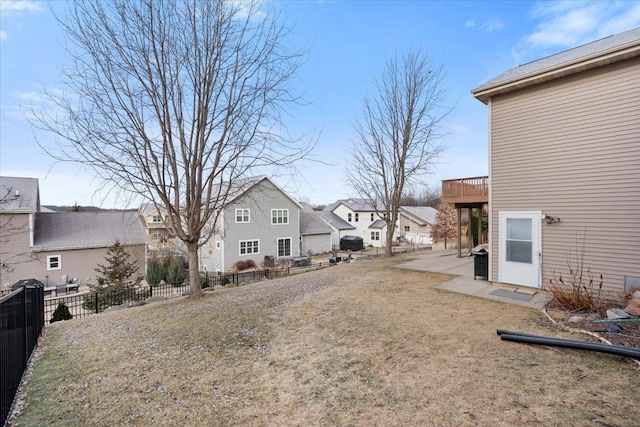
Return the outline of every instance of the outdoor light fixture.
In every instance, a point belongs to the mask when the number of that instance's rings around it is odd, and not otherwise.
[[[560,218],[558,217],[549,216],[544,214],[542,216],[542,220],[545,220],[547,224],[559,223],[560,222]]]

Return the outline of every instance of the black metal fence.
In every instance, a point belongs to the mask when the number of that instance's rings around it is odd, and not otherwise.
[[[99,313],[109,308],[137,301],[142,301],[153,296],[168,297],[174,297],[186,294],[189,290],[188,281],[171,284],[164,283],[157,285],[144,285],[116,291],[87,292],[62,296],[54,298],[48,298],[44,300],[44,314],[45,322],[49,322],[58,306],[63,303],[74,318],[82,318]],[[270,269],[220,274],[213,274],[201,273],[200,282],[203,289],[231,284],[240,285],[266,279],[270,279],[287,276],[296,273],[329,266],[329,263],[317,263],[300,266],[294,266],[276,269]]]
[[[41,285],[28,285],[20,288],[0,298],[0,425],[5,425],[12,405],[26,367],[40,335],[44,325],[44,291]]]

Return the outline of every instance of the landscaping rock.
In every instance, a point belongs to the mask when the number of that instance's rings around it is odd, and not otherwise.
[[[631,318],[632,316],[625,311],[621,309],[608,309],[606,313],[607,313],[607,318],[610,319],[618,319]]]
[[[225,287],[221,285],[216,285],[212,288],[215,290],[218,290],[225,289]]]
[[[640,316],[640,299],[632,299],[627,305],[624,310],[627,313],[633,316]]]
[[[130,303],[130,307],[136,307],[144,305],[146,303],[143,301],[131,301]]]
[[[567,321],[570,323],[578,323],[583,321],[584,319],[584,317],[580,315],[573,315],[575,316],[571,316]]]

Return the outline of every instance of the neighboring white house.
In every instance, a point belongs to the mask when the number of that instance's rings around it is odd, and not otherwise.
[[[356,228],[332,212],[328,211],[319,211],[315,213],[323,220],[328,224],[331,230],[331,237],[332,245],[331,250],[338,249],[340,240],[342,236],[349,235],[353,235]]]
[[[400,206],[399,219],[399,233],[400,237],[404,238],[407,242],[415,244],[432,244],[431,231],[431,226],[435,221],[437,210],[431,207],[423,206]]]
[[[300,255],[300,215],[301,205],[265,175],[241,180],[235,183],[235,194],[227,202],[221,212],[215,233],[208,242],[200,249],[200,264],[205,271],[218,272],[229,270],[238,261],[253,260],[258,266],[264,261],[265,257],[286,258]]]
[[[376,247],[384,247],[386,235],[386,223],[374,207],[362,199],[348,199],[344,200],[340,200],[326,207],[323,211],[333,213],[355,228],[347,234],[357,236],[362,238],[365,245],[370,245]],[[393,235],[394,242],[398,236],[398,225]]]

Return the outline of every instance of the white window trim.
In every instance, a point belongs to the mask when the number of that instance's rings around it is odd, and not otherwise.
[[[159,229],[153,229],[152,234],[152,238],[155,239],[160,239],[164,236],[162,236],[162,231]]]
[[[47,269],[47,271],[61,270],[62,268],[62,263],[61,256],[62,255],[59,254],[55,255],[48,255],[46,259],[47,265],[46,263]],[[58,267],[51,267],[51,259],[53,258],[57,258],[58,262]]]
[[[281,237],[276,239],[276,246],[277,256],[278,258],[282,258],[291,257],[293,252],[293,239],[290,237]],[[288,240],[290,241],[289,250],[289,255],[280,255],[279,252],[279,242],[282,240]]]
[[[215,245],[216,247],[216,249],[220,249],[221,247],[221,243],[220,241],[216,241]]]
[[[251,217],[250,213],[250,209],[246,208],[242,208],[238,209],[235,209],[235,222],[238,223],[250,223],[250,217]],[[241,211],[242,211],[242,218],[244,220],[239,221],[238,220],[238,212]],[[245,222],[244,219],[244,211],[248,212],[247,213],[247,219]]]
[[[380,232],[378,231],[371,231],[371,240],[374,241],[380,241]],[[376,235],[377,237],[377,238],[375,237]]]
[[[239,255],[242,256],[252,255],[259,254],[260,252],[260,240],[258,239],[251,239],[247,240],[240,240],[238,245]],[[251,242],[251,247],[253,251],[253,242],[258,242],[258,250],[257,252],[253,252],[247,253],[249,252],[242,253],[242,243],[248,243],[246,242]],[[246,245],[245,247],[245,252],[246,250]]]
[[[289,223],[289,209],[271,209],[271,224],[274,225],[288,225]],[[274,222],[274,212],[280,212],[285,213],[286,211],[286,222]]]

